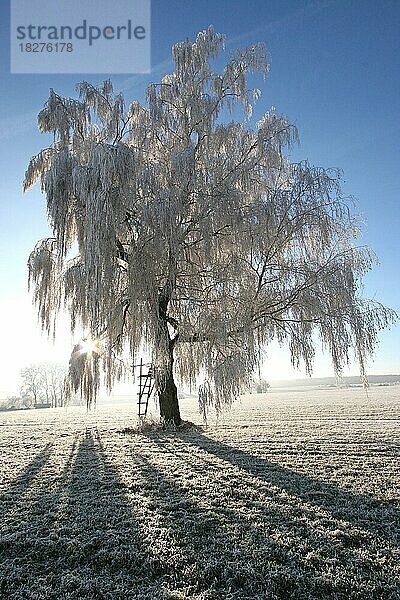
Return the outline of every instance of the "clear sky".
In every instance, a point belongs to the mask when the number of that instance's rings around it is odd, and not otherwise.
[[[192,38],[211,23],[217,31],[227,34],[227,50],[261,41],[266,43],[271,59],[271,71],[267,81],[256,81],[263,93],[256,107],[255,117],[259,116],[272,105],[289,116],[299,129],[301,145],[293,154],[294,159],[308,158],[312,163],[327,167],[341,167],[345,172],[345,192],[354,195],[365,221],[362,243],[368,244],[376,251],[381,263],[365,280],[364,295],[379,300],[400,312],[399,291],[399,271],[400,249],[399,185],[400,9],[398,0],[211,0],[152,0],[152,74],[111,76],[116,90],[123,90],[127,99],[143,99],[145,88],[150,81],[156,81],[172,68],[171,45],[188,37]],[[18,372],[24,365],[43,360],[68,361],[71,341],[66,323],[62,324],[55,346],[41,336],[27,291],[27,258],[36,241],[48,234],[44,201],[38,187],[23,196],[22,183],[28,160],[51,141],[37,131],[36,116],[46,100],[51,86],[62,95],[75,96],[75,84],[83,79],[97,84],[110,75],[11,75],[9,65],[9,1],[1,0],[0,85],[0,153],[1,159],[0,204],[0,329],[1,336],[0,397],[18,392]],[[400,373],[400,325],[381,334],[375,360],[370,366],[370,373]],[[274,346],[269,353],[264,375],[270,379],[300,376],[290,370],[290,362],[286,353]],[[327,358],[320,355],[316,361],[314,375],[321,376],[333,374]],[[354,365],[349,372],[354,375],[357,371]]]

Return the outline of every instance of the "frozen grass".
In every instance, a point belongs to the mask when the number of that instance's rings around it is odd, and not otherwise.
[[[364,599],[399,600],[399,387],[371,389],[369,400],[361,390],[301,391],[246,398],[218,423],[213,418],[208,429],[168,433],[153,429],[133,434],[134,419],[129,415],[130,406],[100,407],[94,416],[79,408],[0,414],[1,480],[0,598],[15,599],[220,599]],[[183,418],[200,423],[193,401],[183,401]]]

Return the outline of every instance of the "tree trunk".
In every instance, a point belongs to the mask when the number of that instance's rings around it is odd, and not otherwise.
[[[160,415],[164,422],[179,425],[181,420],[177,390],[173,376],[173,370],[172,365],[168,373],[164,384],[159,393]]]
[[[166,371],[165,378],[161,381],[161,385],[158,392],[160,408],[160,417],[167,423],[176,425],[180,425],[181,420],[177,390],[174,380],[173,372],[174,356],[174,349],[176,338],[171,339],[168,329],[168,319],[167,315],[168,299],[164,296],[160,296],[159,301],[159,314],[161,326],[161,337],[164,337],[163,343],[166,343],[169,352],[168,365]]]

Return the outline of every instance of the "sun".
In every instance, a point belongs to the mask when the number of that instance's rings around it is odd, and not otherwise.
[[[92,355],[93,353],[98,354],[100,353],[100,344],[98,339],[92,339],[88,337],[83,339],[81,343],[79,345],[79,352],[83,354]]]

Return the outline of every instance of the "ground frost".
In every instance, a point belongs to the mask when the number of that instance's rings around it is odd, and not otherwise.
[[[281,393],[243,399],[232,411],[203,431],[166,432],[150,428],[147,432],[133,433],[134,420],[129,406],[101,407],[90,415],[78,408],[0,414],[1,484],[0,597],[15,599],[112,599],[273,600],[364,599],[399,600],[399,416],[397,407],[398,387],[387,389],[372,388],[368,400],[360,390],[339,390]],[[182,402],[184,417],[200,423],[189,401]]]

